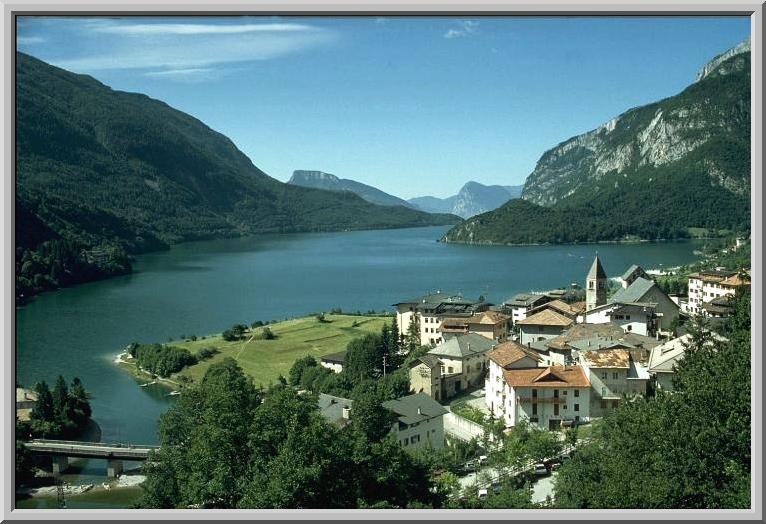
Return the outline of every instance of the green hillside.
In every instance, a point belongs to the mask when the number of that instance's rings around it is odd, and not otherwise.
[[[725,229],[745,232],[750,230],[750,53],[744,53],[725,61],[726,74],[712,74],[693,84],[678,95],[659,102],[631,110],[620,116],[614,128],[608,131],[601,129],[572,139],[545,153],[525,185],[524,200],[513,200],[494,211],[480,215],[457,225],[446,234],[443,240],[451,242],[513,244],[609,241],[629,239],[668,239],[688,236],[688,228]],[[659,113],[664,117],[662,140],[670,144],[664,153],[678,158],[657,165],[647,161],[645,150],[658,149],[651,141],[652,121]],[[602,159],[614,158],[618,153],[630,160],[626,168],[595,175],[592,166]],[[537,202],[555,202],[546,207],[530,202],[532,194]],[[684,149],[673,151],[677,144],[683,144]]]
[[[17,200],[17,297],[131,269],[127,255],[160,249],[176,242],[270,232],[302,232],[455,224],[460,218],[448,215],[434,215],[402,207],[394,208],[374,205],[353,194],[323,191],[284,184],[262,173],[229,139],[192,117],[144,95],[115,91],[88,76],[73,74],[17,52],[17,164],[16,182]]]

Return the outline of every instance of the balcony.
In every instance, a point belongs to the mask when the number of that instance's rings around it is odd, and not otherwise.
[[[565,404],[567,399],[562,397],[516,397],[517,402],[526,403],[551,404]]]

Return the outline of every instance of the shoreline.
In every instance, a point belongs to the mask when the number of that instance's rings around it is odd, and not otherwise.
[[[555,246],[573,246],[588,245],[611,244],[634,244],[665,243],[682,242],[696,240],[713,240],[721,237],[694,237],[671,239],[659,239],[649,240],[645,239],[625,240],[605,240],[586,242],[564,242],[560,243],[550,242],[524,243],[508,243],[489,241],[464,241],[448,240],[443,237],[436,241],[444,244],[456,244],[472,246],[490,246],[513,247]]]
[[[132,275],[137,273],[132,266],[138,256],[156,254],[171,250],[175,246],[197,242],[202,242],[220,240],[244,239],[267,235],[294,235],[324,233],[334,233],[376,231],[387,231],[403,229],[410,229],[436,227],[454,227],[463,221],[459,220],[453,223],[416,224],[403,226],[380,226],[368,228],[360,228],[324,229],[320,228],[290,231],[282,231],[277,228],[270,230],[240,234],[225,235],[187,239],[176,242],[168,242],[163,246],[135,253],[129,253],[131,268],[127,271],[106,275],[101,275],[100,277],[52,289],[47,289],[31,295],[18,296],[14,294],[14,309],[23,307],[39,296],[51,293],[121,276]],[[429,213],[428,214],[442,215],[443,214]]]
[[[123,351],[116,355],[113,361],[118,367],[132,376],[139,381],[147,380],[138,385],[144,387],[155,384],[171,390],[171,394],[180,392],[181,384],[168,378],[154,376],[149,372],[135,366],[134,358],[129,355],[127,351]]]
[[[67,483],[63,483],[63,491],[65,496],[75,496],[93,492],[105,492],[139,487],[146,479],[146,475],[136,474],[123,474],[116,478],[100,483],[71,484]],[[56,497],[58,494],[58,486],[54,484],[52,485],[43,486],[32,488],[23,488],[15,490],[15,495],[32,498]]]

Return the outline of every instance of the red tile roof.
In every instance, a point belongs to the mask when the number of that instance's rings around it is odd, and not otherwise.
[[[516,387],[557,388],[575,387],[576,388],[585,388],[590,387],[590,383],[582,367],[580,366],[551,366],[546,368],[526,369],[518,369],[504,370],[503,374],[506,382],[509,386]]]
[[[538,362],[542,361],[541,357],[538,353],[519,344],[513,341],[507,341],[495,347],[487,353],[488,358],[503,368],[526,357]]]

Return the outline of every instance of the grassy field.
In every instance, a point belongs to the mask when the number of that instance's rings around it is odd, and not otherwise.
[[[375,316],[326,315],[325,322],[320,322],[314,317],[306,317],[274,323],[268,326],[277,337],[272,340],[260,340],[257,336],[263,328],[257,328],[248,332],[243,340],[231,342],[224,341],[219,334],[194,341],[172,341],[167,344],[189,349],[193,354],[204,347],[213,347],[219,350],[218,354],[193,366],[184,369],[175,377],[186,376],[195,381],[200,379],[210,365],[227,357],[233,357],[248,375],[252,376],[256,384],[267,385],[275,381],[280,374],[286,377],[291,366],[298,359],[307,355],[318,357],[345,350],[347,345],[352,339],[380,331],[384,323],[391,323],[391,317]]]

